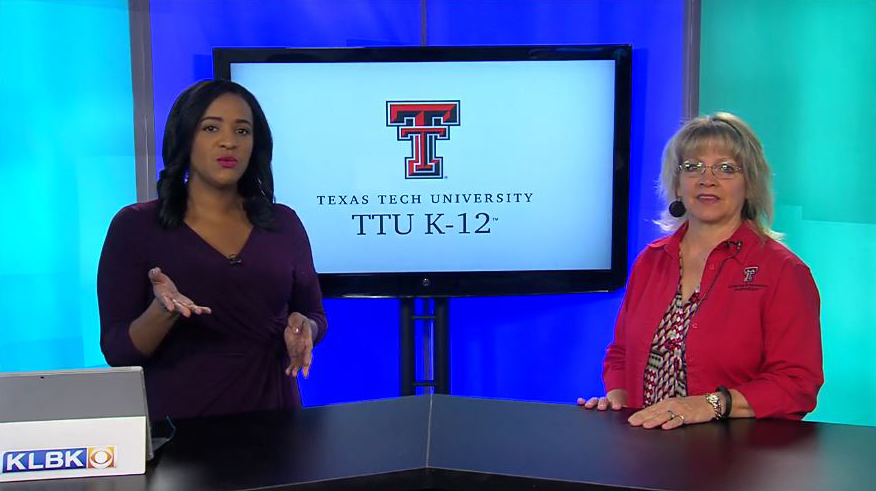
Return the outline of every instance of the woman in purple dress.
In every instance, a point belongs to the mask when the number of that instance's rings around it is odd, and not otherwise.
[[[158,200],[126,206],[112,219],[103,248],[98,271],[98,295],[101,324],[101,348],[110,366],[143,365],[151,418],[202,416],[300,406],[296,374],[309,375],[313,346],[325,336],[326,321],[307,234],[293,209],[274,203],[271,167],[272,137],[266,118],[254,96],[239,84],[220,79],[199,82],[182,93],[173,105],[165,129],[162,153],[165,165],[158,181]]]

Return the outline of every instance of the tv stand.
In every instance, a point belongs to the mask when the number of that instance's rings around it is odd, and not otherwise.
[[[449,298],[445,297],[433,298],[419,298],[408,297],[400,299],[400,396],[416,395],[418,387],[424,387],[424,393],[450,394],[450,371],[449,320],[448,316]],[[432,328],[424,330],[420,345],[423,353],[423,376],[419,380],[416,375],[416,330],[418,323]],[[421,304],[421,313],[416,312],[417,299]]]

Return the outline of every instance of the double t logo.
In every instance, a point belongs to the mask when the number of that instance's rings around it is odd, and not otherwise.
[[[753,281],[754,277],[758,270],[758,266],[754,266],[750,267],[746,267],[743,271],[744,277],[744,283],[750,283]]]
[[[405,177],[409,179],[420,179],[443,178],[443,158],[436,154],[436,140],[449,140],[449,126],[459,126],[459,101],[387,101],[387,126],[397,127],[397,140],[410,140],[412,148],[412,156],[405,158]]]

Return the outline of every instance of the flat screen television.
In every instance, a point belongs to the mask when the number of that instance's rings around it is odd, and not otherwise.
[[[215,48],[213,53],[215,77],[235,80],[254,93],[267,116],[274,139],[273,169],[276,199],[297,211],[307,231],[324,295],[331,297],[418,297],[547,294],[614,290],[626,281],[631,79],[631,49],[630,45],[559,46],[376,47],[358,48]]]

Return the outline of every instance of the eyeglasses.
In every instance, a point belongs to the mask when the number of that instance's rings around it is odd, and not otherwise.
[[[710,165],[707,165],[702,162],[693,162],[686,160],[677,166],[682,176],[694,178],[705,174],[706,167],[710,168],[714,176],[719,179],[731,179],[741,172],[742,168],[729,162],[722,162]]]

